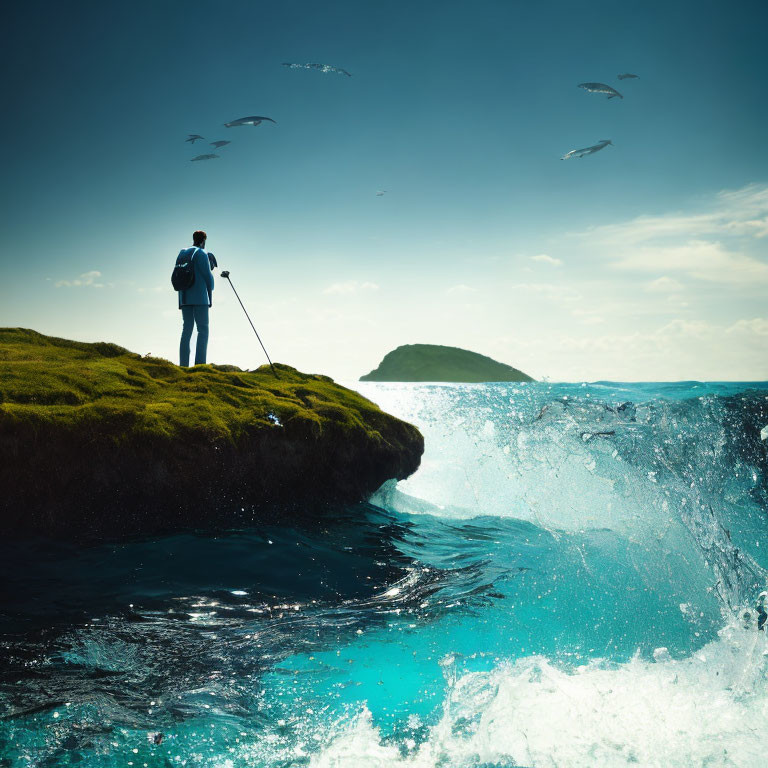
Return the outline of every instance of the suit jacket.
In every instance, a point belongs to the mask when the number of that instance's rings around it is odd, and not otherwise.
[[[203,305],[212,306],[212,293],[214,289],[214,279],[207,252],[200,248],[189,247],[181,250],[177,259],[177,263],[189,257],[194,249],[193,261],[195,276],[194,286],[186,290],[178,292],[179,307],[190,305]]]

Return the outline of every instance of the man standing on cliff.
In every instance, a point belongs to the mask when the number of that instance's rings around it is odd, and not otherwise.
[[[193,328],[197,326],[197,337],[194,365],[206,364],[207,348],[209,333],[209,309],[212,305],[212,294],[214,287],[214,279],[211,269],[216,263],[213,255],[204,251],[208,235],[203,231],[194,231],[193,236],[193,247],[181,249],[176,261],[176,265],[191,261],[194,272],[194,283],[188,288],[178,291],[179,307],[182,313],[183,324],[180,345],[180,366],[189,366],[190,344]]]

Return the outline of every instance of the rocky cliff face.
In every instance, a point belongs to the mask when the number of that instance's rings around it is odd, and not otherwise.
[[[322,515],[329,504],[363,501],[387,479],[404,479],[418,468],[424,440],[416,428],[385,413],[367,399],[323,376],[304,374],[278,363],[279,381],[266,366],[252,373],[215,365],[183,369],[163,359],[144,358],[110,343],[87,344],[49,337],[26,329],[0,329],[0,528],[5,536],[39,534],[77,539],[122,537],[198,528],[232,527],[283,515]]]

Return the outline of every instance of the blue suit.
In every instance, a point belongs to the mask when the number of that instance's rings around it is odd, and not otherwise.
[[[180,310],[184,305],[203,305],[212,306],[212,293],[214,289],[214,278],[206,252],[202,249],[189,248],[181,249],[176,264],[188,258],[192,251],[196,250],[193,260],[195,272],[195,280],[193,286],[189,289],[178,292]]]
[[[191,334],[197,325],[197,335],[195,364],[206,364],[207,348],[209,333],[209,309],[212,305],[212,294],[214,287],[214,280],[207,253],[199,248],[186,248],[181,250],[177,259],[177,263],[189,257],[193,251],[192,260],[196,280],[191,288],[178,292],[179,307],[182,312],[183,324],[180,345],[180,366],[189,366]]]

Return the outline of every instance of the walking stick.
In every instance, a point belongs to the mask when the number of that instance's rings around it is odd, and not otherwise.
[[[236,290],[231,280],[229,271],[221,271],[221,276],[229,281],[229,283],[232,288],[239,303],[242,308],[265,354],[275,377],[279,379],[280,378],[255,327]]]

